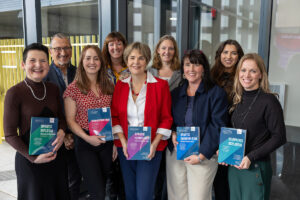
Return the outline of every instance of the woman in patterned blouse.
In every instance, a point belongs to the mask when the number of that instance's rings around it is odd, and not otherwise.
[[[107,69],[104,63],[100,49],[96,46],[89,45],[84,48],[81,55],[74,82],[69,85],[64,94],[65,109],[67,122],[72,131],[75,135],[75,152],[79,167],[83,177],[87,184],[88,191],[90,195],[90,199],[105,199],[105,189],[106,177],[111,169],[112,161],[112,142],[106,142],[102,140],[104,136],[91,136],[88,132],[88,109],[106,107],[110,108],[113,90],[113,85],[107,76]]]

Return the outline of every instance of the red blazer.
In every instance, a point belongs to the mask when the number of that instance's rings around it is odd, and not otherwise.
[[[172,124],[173,120],[171,113],[171,97],[167,81],[154,77],[158,81],[154,83],[147,83],[147,89],[145,106],[144,117],[144,126],[151,127],[151,141],[153,141],[156,135],[157,128],[171,129]],[[126,139],[128,139],[128,129],[127,110],[127,106],[130,89],[128,83],[118,81],[115,87],[113,96],[111,109],[112,119],[112,126],[119,125],[122,127]],[[157,147],[157,151],[163,151],[167,145],[167,140],[161,140]],[[117,147],[123,147],[119,139],[114,141]]]

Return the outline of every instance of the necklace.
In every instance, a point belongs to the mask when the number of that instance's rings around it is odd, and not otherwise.
[[[38,98],[34,93],[33,88],[32,90],[31,85],[30,87],[25,79],[24,80],[24,81],[26,85],[30,90],[33,96],[33,97],[39,101],[41,101],[45,99],[46,95],[46,87],[43,81],[42,82],[44,89],[44,94],[42,98]]]
[[[244,124],[244,122],[252,107],[256,101],[258,97],[261,90],[259,88],[258,91],[254,98],[253,99],[250,105],[245,113],[243,118],[242,119],[241,124]],[[231,121],[234,128],[235,128],[235,124],[233,118],[233,116]],[[237,113],[240,104],[238,104],[236,110]]]
[[[138,96],[140,92],[135,93],[133,88],[132,79],[130,81],[132,96],[133,95],[137,97]],[[144,84],[147,84],[147,80],[146,79]]]

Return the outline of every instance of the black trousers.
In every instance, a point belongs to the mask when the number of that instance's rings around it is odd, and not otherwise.
[[[229,200],[230,198],[229,186],[228,179],[228,166],[218,165],[218,169],[214,180],[213,184],[215,195],[215,200]]]
[[[107,180],[106,187],[106,198],[110,200],[125,200],[125,192],[123,180],[121,171],[119,158],[117,156],[117,158],[113,163],[112,169]]]
[[[112,152],[113,142],[111,141],[104,143],[97,147],[93,147],[80,138],[77,137],[75,144],[75,153],[78,164],[85,183],[87,187],[89,195],[91,200],[104,200],[105,198],[106,181],[109,174],[112,168]]]
[[[70,197],[71,200],[78,200],[79,198],[80,193],[81,177],[82,177],[80,171],[75,154],[75,150],[73,149],[71,150],[64,150],[66,151],[66,155],[68,174],[68,185]]]
[[[166,175],[166,148],[162,153],[162,158],[158,174],[155,186],[154,198],[152,199],[157,200],[168,200],[167,192]]]
[[[17,178],[18,200],[68,200],[69,198],[68,188],[67,181],[67,169],[65,159],[63,155],[61,150],[58,150],[56,159],[48,163],[40,164],[34,164],[29,161],[19,153],[17,151],[15,158],[15,167]]]

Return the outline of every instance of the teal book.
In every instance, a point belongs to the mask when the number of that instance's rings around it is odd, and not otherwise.
[[[128,137],[127,148],[128,156],[129,154],[128,160],[149,160],[148,156],[150,152],[151,138],[151,127],[141,127],[129,126],[128,129]]]
[[[30,138],[29,147],[29,155],[37,155],[45,153],[52,152],[54,148],[55,147],[51,145],[54,141],[56,139],[58,127],[58,119],[56,118],[33,117],[31,117],[31,118]]]
[[[246,137],[246,130],[242,129],[238,129],[232,128],[222,127],[221,129],[220,136],[219,153],[218,158],[218,162],[221,163],[223,162],[230,165],[240,165],[245,153]]]
[[[177,127],[177,139],[178,143],[177,148],[177,160],[183,160],[187,157],[191,155],[197,155],[199,154],[200,142],[200,127]]]
[[[102,107],[104,108],[88,109],[89,133],[91,135],[105,136],[105,138],[101,138],[105,141],[111,141],[114,139],[112,133],[111,113],[111,111],[109,107]]]

